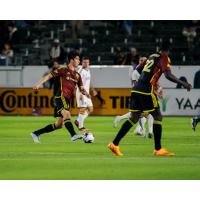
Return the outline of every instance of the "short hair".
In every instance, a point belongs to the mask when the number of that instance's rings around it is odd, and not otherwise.
[[[78,55],[79,57],[79,54],[73,51],[69,53],[67,57],[68,59],[69,62],[72,58],[72,60],[76,58]]]
[[[85,56],[81,59],[84,60],[89,60],[91,59],[87,56]]]
[[[163,41],[161,45],[160,50],[167,51],[170,49],[170,42],[168,41]]]

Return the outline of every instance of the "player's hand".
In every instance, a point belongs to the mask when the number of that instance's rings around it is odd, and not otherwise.
[[[157,96],[161,99],[163,99],[163,88],[160,86],[157,91]]]
[[[93,89],[92,92],[92,96],[96,96],[97,95],[97,91]]]
[[[90,94],[84,89],[81,91],[81,93],[89,98],[91,98]]]
[[[33,87],[34,90],[38,90],[40,87],[40,85],[39,84],[35,84]]]
[[[192,85],[188,83],[184,82],[184,85],[183,86],[188,90],[186,91],[190,91],[192,89]]]
[[[89,95],[86,91],[85,95],[89,98],[91,98],[90,93]]]

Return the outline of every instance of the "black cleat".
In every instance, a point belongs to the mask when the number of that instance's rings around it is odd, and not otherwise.
[[[148,133],[148,137],[150,140],[153,136],[153,134],[152,133]]]

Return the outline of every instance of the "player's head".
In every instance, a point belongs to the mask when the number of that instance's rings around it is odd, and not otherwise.
[[[88,68],[90,64],[90,60],[88,56],[87,58],[86,56],[82,58],[82,67],[84,68]]]
[[[59,62],[56,60],[52,61],[53,62],[49,65],[54,69],[56,69],[60,67]]]
[[[70,52],[68,55],[68,62],[75,67],[77,67],[80,63],[80,59],[78,54],[74,52]]]
[[[139,60],[139,64],[142,64],[146,62],[147,58],[146,56],[140,56]]]
[[[170,42],[168,41],[163,41],[161,45],[160,50],[161,51],[169,52],[170,48]]]

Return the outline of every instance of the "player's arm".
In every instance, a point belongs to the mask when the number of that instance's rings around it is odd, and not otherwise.
[[[89,98],[91,98],[91,97],[88,93],[84,88],[83,86],[80,86],[79,89],[81,93]]]
[[[78,72],[79,78],[78,79],[78,83],[77,84],[79,89],[82,94],[88,96],[86,97],[90,98],[90,96],[84,88],[83,85],[82,79],[80,74]]]
[[[191,84],[188,83],[180,80],[174,75],[171,72],[171,62],[168,56],[164,55],[161,60],[161,63],[160,63],[165,76],[168,80],[172,82],[181,84],[183,87],[187,89],[187,91],[190,91],[192,87]]]
[[[37,89],[36,90],[40,88],[41,85],[52,78],[54,76],[50,73],[49,73],[46,75],[33,86],[33,89]]]
[[[172,82],[181,84],[183,87],[187,89],[187,91],[190,91],[192,87],[191,84],[190,84],[186,82],[182,81],[176,77],[176,76],[172,74],[170,70],[169,71],[165,71],[164,74],[166,78],[170,81],[172,81]]]
[[[132,85],[133,86],[136,84],[140,76],[139,72],[136,70],[134,70],[131,77]]]

